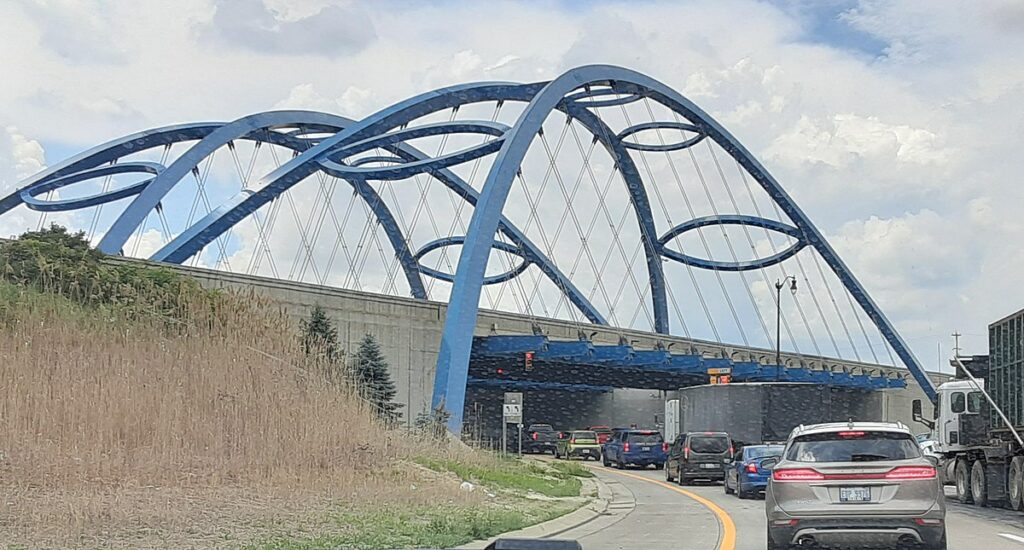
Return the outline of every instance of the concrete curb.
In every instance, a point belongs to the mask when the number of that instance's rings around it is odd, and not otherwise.
[[[597,477],[591,478],[581,478],[582,485],[581,490],[582,495],[592,494],[596,489],[597,496],[584,506],[574,511],[554,519],[515,531],[504,533],[485,540],[474,541],[458,548],[464,550],[483,550],[496,539],[509,537],[542,539],[556,537],[560,534],[581,526],[605,514],[613,497],[613,492],[609,486]]]

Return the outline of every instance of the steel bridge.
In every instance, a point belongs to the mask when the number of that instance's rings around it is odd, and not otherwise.
[[[357,121],[325,112],[290,110],[262,112],[227,122],[201,122],[159,127],[118,138],[63,160],[23,182],[17,191],[0,199],[0,217],[28,209],[39,213],[38,226],[55,221],[86,232],[101,252],[224,269],[448,302],[434,379],[433,406],[449,410],[453,431],[461,426],[466,386],[597,390],[634,383],[638,376],[655,387],[707,383],[709,369],[729,369],[735,380],[779,380],[876,389],[905,386],[904,367],[931,398],[935,391],[918,361],[879,307],[815,225],[760,162],[716,120],[674,89],[648,76],[621,67],[594,65],[574,68],[552,80],[537,83],[481,82],[436,89],[385,107]],[[480,307],[573,322],[580,337],[558,341],[544,335],[473,334]],[[636,348],[623,335],[618,343],[597,343],[589,336],[596,325],[606,331],[638,329],[695,342],[735,343],[747,351],[737,356],[711,355],[695,346]],[[519,364],[528,354],[543,367],[498,377],[487,365]],[[774,348],[785,348],[785,360],[775,360]]]

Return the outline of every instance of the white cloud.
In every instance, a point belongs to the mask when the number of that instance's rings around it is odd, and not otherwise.
[[[900,163],[923,164],[948,162],[955,152],[945,147],[940,137],[928,130],[900,124],[888,124],[873,116],[862,116],[854,114],[836,114],[827,118],[814,120],[806,116],[801,117],[792,130],[779,136],[765,152],[766,158],[797,167],[806,163],[822,163],[833,169],[844,169],[861,160],[877,161],[896,164]]]

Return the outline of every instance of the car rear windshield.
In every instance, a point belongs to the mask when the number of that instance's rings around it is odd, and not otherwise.
[[[543,424],[534,424],[527,429],[530,431],[553,431],[553,427],[551,425]]]
[[[572,438],[575,439],[585,440],[589,439],[593,440],[597,438],[597,434],[593,431],[576,431],[572,433]]]
[[[909,434],[894,432],[878,432],[850,430],[848,431],[822,433],[803,436],[795,439],[787,451],[786,460],[801,462],[860,462],[902,460],[917,458],[921,456],[919,445]]]
[[[631,433],[627,434],[627,440],[629,443],[642,445],[647,444],[659,444],[663,442],[663,436],[658,432],[638,432],[636,433]]]
[[[775,446],[753,447],[749,447],[744,450],[745,454],[748,459],[753,459],[771,456],[781,456],[783,452],[784,447],[780,445]]]
[[[729,447],[729,442],[727,436],[691,436],[689,443],[690,450],[695,453],[723,453],[728,451]]]

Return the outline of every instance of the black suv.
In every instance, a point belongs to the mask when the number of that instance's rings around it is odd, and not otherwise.
[[[670,447],[665,467],[666,481],[678,481],[679,485],[685,485],[694,480],[724,481],[725,471],[734,453],[733,444],[729,435],[724,432],[692,432],[679,435]]]

